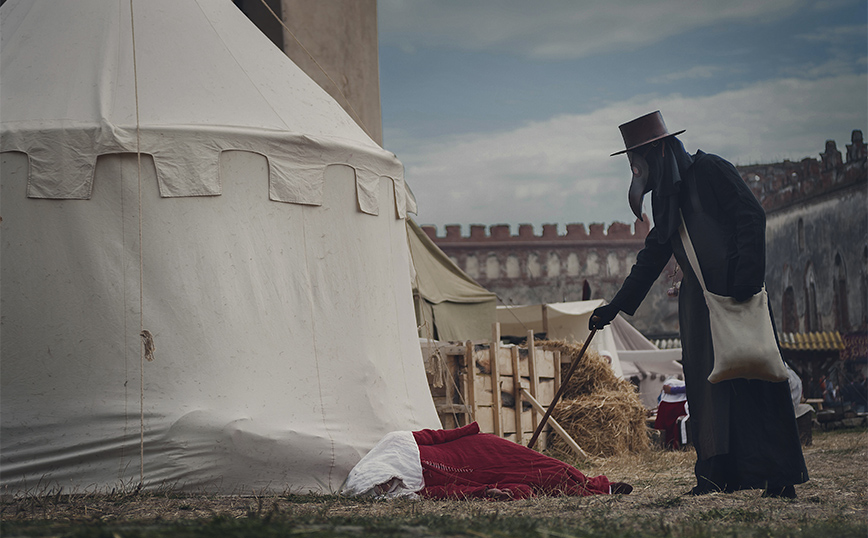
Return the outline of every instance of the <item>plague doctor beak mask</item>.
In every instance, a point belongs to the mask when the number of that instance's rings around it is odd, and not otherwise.
[[[626,153],[630,162],[632,174],[631,184],[628,193],[628,200],[632,211],[639,220],[643,220],[642,215],[642,201],[645,194],[653,189],[659,178],[655,177],[659,172],[653,169],[648,160],[656,160],[657,154],[662,149],[662,156],[665,156],[665,145],[662,143],[663,139],[681,134],[684,130],[673,133],[669,133],[659,110],[618,126],[627,148],[612,154],[612,156]]]

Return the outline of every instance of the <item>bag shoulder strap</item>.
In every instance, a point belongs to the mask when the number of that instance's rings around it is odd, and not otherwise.
[[[693,270],[698,279],[703,291],[707,291],[696,254],[689,236],[683,214],[679,208],[679,215],[681,219],[681,223],[679,230],[684,249]]]

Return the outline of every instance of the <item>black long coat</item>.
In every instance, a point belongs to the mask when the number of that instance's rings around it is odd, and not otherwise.
[[[679,316],[685,379],[689,404],[692,440],[697,452],[697,481],[722,489],[734,489],[797,484],[807,481],[807,473],[801,449],[788,382],[774,383],[741,379],[712,384],[706,380],[714,366],[708,312],[701,287],[689,264],[678,233],[661,244],[655,227],[650,232],[631,272],[612,302],[627,314],[633,314],[674,253],[684,275],[679,293]],[[765,280],[765,215],[763,209],[733,166],[722,158],[699,151],[681,187],[679,202],[708,289],[716,294],[732,296],[759,291]]]

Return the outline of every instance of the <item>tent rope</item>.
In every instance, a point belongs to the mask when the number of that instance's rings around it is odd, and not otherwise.
[[[499,295],[496,295],[497,299],[502,305],[506,307],[506,309],[515,320],[527,331],[532,330],[524,324],[515,314],[510,307],[510,305],[508,305],[503,301]]]
[[[130,0],[130,13],[133,69],[136,123],[137,182],[138,190],[138,230],[139,252],[139,283],[140,333],[142,340],[140,358],[140,480],[139,487],[141,488],[144,482],[144,371],[145,359],[153,360],[154,343],[150,332],[144,329],[143,308],[143,235],[141,161],[140,138],[140,121],[137,70],[136,55],[136,45],[133,0]]]
[[[276,13],[272,9],[265,0],[261,0],[261,2],[278,23],[283,27],[332,84],[338,93],[346,103],[355,119],[358,124],[371,139],[375,139],[362,119],[360,115],[355,109],[349,99],[344,93],[339,86],[312,54],[302,43],[292,31]],[[287,51],[283,51],[285,55]]]

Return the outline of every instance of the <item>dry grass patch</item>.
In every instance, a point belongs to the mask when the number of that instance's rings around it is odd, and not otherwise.
[[[694,484],[692,471],[695,455],[692,449],[673,451],[657,450],[572,462],[588,475],[602,474],[634,484],[634,492],[629,496],[543,497],[512,502],[407,500],[379,501],[351,499],[340,496],[268,494],[231,497],[163,492],[41,496],[29,495],[4,499],[0,506],[0,532],[4,536],[240,536],[278,536],[296,534],[307,536],[569,536],[637,537],[788,536],[808,538],[832,536],[868,537],[868,431],[815,432],[814,445],[804,450],[812,480],[797,487],[797,500],[761,499],[759,490],[694,497],[683,495]]]

